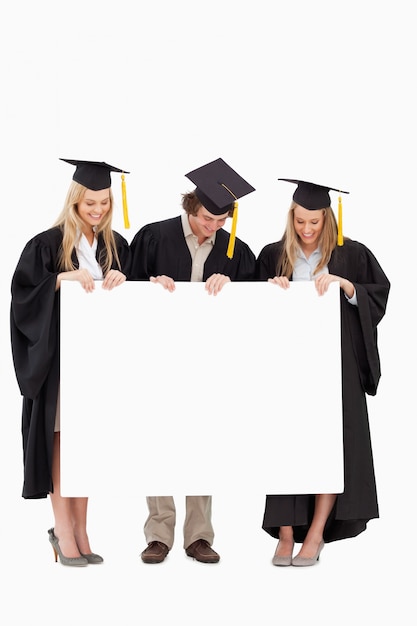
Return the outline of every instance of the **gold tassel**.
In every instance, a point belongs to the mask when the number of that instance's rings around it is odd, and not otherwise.
[[[227,252],[227,256],[229,259],[233,258],[235,243],[236,231],[238,215],[238,202],[236,201],[233,203],[234,207],[232,221],[232,225],[230,234],[229,238],[229,242]]]
[[[342,202],[341,195],[339,195],[338,202],[338,234],[337,243],[339,246],[343,246],[343,233],[342,212]]]
[[[123,207],[124,225],[125,229],[131,228],[130,227],[130,225],[128,215],[128,209],[126,193],[126,188],[125,177],[122,173],[121,180],[122,178],[122,197]]]

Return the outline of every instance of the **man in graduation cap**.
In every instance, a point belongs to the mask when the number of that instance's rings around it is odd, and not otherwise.
[[[131,280],[148,280],[159,283],[168,290],[175,291],[175,281],[191,281],[204,282],[208,293],[216,295],[228,281],[253,281],[255,269],[255,257],[248,245],[236,237],[238,199],[254,191],[253,187],[230,167],[221,157],[185,175],[196,185],[195,191],[182,194],[183,215],[149,224],[141,228],[131,242],[132,260]],[[212,548],[214,533],[211,520],[212,496],[186,496],[186,517],[184,525],[184,547],[187,555],[205,563],[217,563],[220,557]],[[161,563],[173,546],[176,509],[173,496],[159,497],[147,497],[149,514],[144,527],[145,536],[148,546],[140,555],[144,563]],[[223,228],[228,217],[232,217],[231,235]]]

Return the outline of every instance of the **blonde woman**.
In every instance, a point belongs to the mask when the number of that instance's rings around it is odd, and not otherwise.
[[[87,498],[62,497],[60,491],[60,430],[59,381],[60,351],[59,328],[60,286],[63,280],[78,281],[85,291],[91,292],[99,280],[103,289],[112,289],[125,281],[130,268],[130,252],[128,243],[120,234],[112,230],[113,199],[110,171],[123,171],[103,163],[62,159],[77,166],[62,211],[52,228],[38,234],[27,243],[21,255],[12,278],[11,321],[11,345],[16,376],[23,399],[22,422],[24,477],[22,496],[26,499],[38,499],[50,496],[55,522],[48,534],[54,551],[55,559],[68,566],[81,566],[103,562],[102,557],[92,552],[87,533]]]
[[[317,563],[325,543],[356,536],[366,529],[368,521],[378,517],[378,506],[366,398],[366,394],[375,396],[380,378],[380,364],[377,341],[377,326],[385,314],[390,287],[390,283],[372,252],[362,243],[343,237],[330,204],[330,188],[303,181],[282,179],[297,185],[288,214],[286,229],[281,240],[267,245],[261,251],[257,259],[256,275],[258,280],[266,280],[284,289],[290,288],[291,280],[314,281],[318,295],[324,295],[332,281],[340,283],[344,468],[344,492],[339,494],[267,495],[262,528],[269,534],[279,540],[272,561],[276,566],[311,566]],[[302,543],[297,555],[293,558],[294,543]],[[305,354],[302,358],[311,359],[310,366],[314,361],[314,355]],[[311,366],[306,373],[296,372],[301,382]]]

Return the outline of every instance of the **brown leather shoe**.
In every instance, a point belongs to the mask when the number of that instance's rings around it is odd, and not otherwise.
[[[186,554],[200,562],[207,563],[216,563],[220,560],[220,556],[212,549],[207,541],[202,539],[198,539],[186,548]]]
[[[169,551],[169,549],[167,545],[159,541],[153,541],[148,544],[146,549],[141,553],[141,558],[144,563],[150,564],[159,563],[163,562],[167,555]]]

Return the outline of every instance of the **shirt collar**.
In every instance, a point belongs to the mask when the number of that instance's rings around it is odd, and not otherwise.
[[[315,259],[316,258],[321,258],[321,249],[319,246],[317,249],[312,252],[309,258],[311,259],[311,258]],[[301,247],[298,247],[297,256],[298,258],[305,259],[307,258],[304,253]]]

